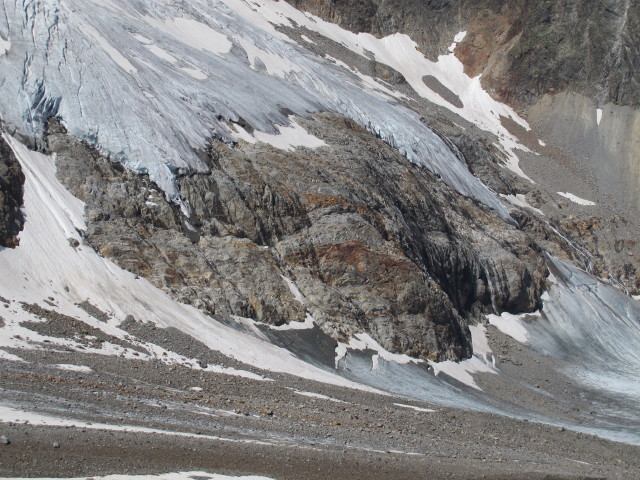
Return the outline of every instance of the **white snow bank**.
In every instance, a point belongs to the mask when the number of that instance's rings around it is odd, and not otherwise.
[[[302,294],[296,284],[289,278],[285,276],[280,276],[284,279],[288,286],[296,301],[302,304],[304,303],[304,298]]]
[[[544,216],[544,213],[540,209],[536,208],[529,204],[524,194],[508,195],[500,194],[500,196],[504,198],[514,205],[534,211],[539,214]]]
[[[0,56],[4,55],[8,53],[11,47],[11,43],[10,40],[4,40],[1,36],[0,39]]]
[[[564,197],[577,204],[585,206],[595,206],[596,204],[595,202],[584,199],[577,196],[571,193],[565,192],[557,192],[560,196]]]
[[[460,32],[454,36],[454,38],[453,42],[449,48],[449,52],[453,53],[457,47],[459,43],[463,41],[467,34],[467,32],[466,31],[462,31]]]
[[[369,334],[363,333],[359,333],[350,339],[349,344],[338,342],[335,352],[336,353],[335,364],[337,369],[339,362],[347,356],[349,350],[356,350],[360,351],[367,350],[372,350],[377,353],[372,357],[372,369],[377,370],[379,359],[381,358],[389,362],[394,362],[399,364],[418,363],[423,363],[423,360],[416,359],[404,354],[395,354],[390,352],[385,349],[375,340]]]
[[[165,33],[170,35],[179,41],[191,47],[210,52],[218,55],[222,55],[228,53],[233,45],[227,36],[211,28],[207,25],[190,18],[181,18],[165,19],[161,20],[153,17],[145,17],[145,21],[150,25]]]
[[[301,39],[306,42],[311,44],[315,44],[316,43],[305,35],[301,35]]]
[[[304,322],[299,322],[295,321],[285,324],[278,326],[271,325],[257,322],[255,323],[269,327],[272,330],[280,331],[297,330],[308,330],[314,328],[315,322],[314,318],[307,312],[306,317]]]
[[[515,315],[505,312],[498,316],[494,314],[487,315],[490,324],[494,326],[503,333],[510,336],[521,343],[527,343],[529,338],[529,334],[523,321],[523,317],[536,316],[540,316],[539,312],[528,314]]]
[[[304,73],[304,69],[293,61],[270,49],[269,45],[265,44],[259,47],[248,39],[240,36],[234,38],[247,54],[250,66],[255,71],[266,70],[267,74],[285,79],[288,75],[300,73]]]
[[[179,62],[175,57],[170,54],[165,50],[161,48],[156,45],[146,45],[148,50],[159,58],[172,64]]]
[[[153,434],[181,437],[186,437],[221,441],[233,443],[246,443],[264,445],[272,445],[272,443],[257,440],[247,439],[240,439],[173,431],[130,425],[117,425],[104,423],[88,422],[82,420],[43,414],[23,410],[9,406],[0,404],[0,423],[5,423],[28,424],[34,426],[69,427],[92,430],[107,431],[129,432]]]
[[[443,373],[468,386],[478,390],[482,390],[476,383],[472,374],[479,373],[491,373],[496,374],[497,372],[478,357],[474,356],[472,358],[459,362],[448,361],[440,362],[430,362],[436,376],[438,376]]]
[[[269,144],[279,149],[287,151],[293,151],[297,147],[317,148],[327,145],[324,141],[310,134],[301,126],[290,118],[291,126],[277,126],[279,134],[269,134],[255,130],[252,134],[248,132],[240,126],[234,124],[233,126],[236,131],[236,140],[243,140],[249,143],[253,143],[260,142]]]
[[[294,394],[295,393],[299,395],[312,398],[316,398],[326,400],[332,401],[338,403],[349,403],[342,400],[336,399],[329,396],[313,392],[310,392],[294,390]]]
[[[414,410],[418,412],[431,413],[437,412],[435,411],[437,410],[410,405],[398,403],[394,403],[394,405],[400,407]]]
[[[190,76],[197,80],[205,80],[209,78],[209,77],[206,73],[199,69],[195,67],[191,66],[192,67],[180,67],[179,69]]]
[[[261,476],[231,476],[202,472],[195,471],[191,472],[186,472],[166,473],[154,475],[120,475],[122,474],[103,476],[80,477],[68,478],[48,478],[44,477],[38,478],[18,478],[12,477],[12,480],[192,480],[195,478],[200,478],[210,480],[274,480],[270,478]]]
[[[472,346],[474,355],[481,356],[486,363],[491,363],[495,364],[493,357],[493,353],[488,343],[485,326],[481,324],[469,327],[472,339]]]
[[[428,361],[437,377],[443,373],[468,386],[478,390],[482,390],[476,383],[473,377],[474,373],[490,373],[497,374],[493,364],[494,360],[486,336],[486,330],[484,326],[480,324],[470,328],[474,353],[471,358],[458,362],[449,361],[439,362]]]
[[[91,367],[86,366],[70,364],[57,364],[52,366],[58,369],[75,372],[79,372],[86,373],[94,371],[90,368]]]
[[[596,117],[597,125],[599,126],[600,124],[602,119],[603,111],[602,109],[597,109],[596,112]]]
[[[18,362],[24,362],[24,360],[20,357],[16,355],[12,354],[0,349],[0,359]]]

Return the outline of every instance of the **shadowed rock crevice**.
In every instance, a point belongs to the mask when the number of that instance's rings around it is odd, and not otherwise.
[[[21,211],[23,203],[23,186],[25,179],[21,167],[10,148],[0,134],[0,247],[4,247],[15,248],[19,243],[18,234],[22,230],[24,223],[24,218]]]
[[[354,32],[368,32],[380,37],[400,32],[410,36],[428,58],[435,61],[440,54],[445,54],[456,33],[466,30],[467,34],[456,50],[456,55],[464,63],[466,73],[473,77],[482,74],[483,83],[493,94],[510,103],[525,107],[534,103],[544,94],[565,91],[579,92],[599,102],[638,106],[640,102],[640,78],[638,74],[640,63],[640,4],[626,0],[572,0],[561,2],[546,0],[536,2],[491,0],[420,1],[414,0],[363,0],[359,2],[341,2],[333,0],[293,0],[293,5]]]

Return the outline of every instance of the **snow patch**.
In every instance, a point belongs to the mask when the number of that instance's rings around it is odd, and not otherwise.
[[[472,374],[479,373],[491,373],[496,374],[497,372],[478,357],[474,356],[472,358],[459,362],[448,361],[440,362],[429,362],[433,369],[436,377],[443,373],[456,380],[468,386],[478,390],[482,390],[476,383]]]
[[[155,45],[150,44],[145,47],[152,53],[159,58],[169,63],[174,64],[178,61],[175,57],[170,54],[165,50]]]
[[[486,330],[485,325],[479,324],[474,326],[469,326],[472,338],[472,346],[474,355],[481,356],[486,364],[492,363],[495,367],[495,360],[486,335]]]
[[[428,361],[432,368],[436,377],[443,373],[468,386],[478,390],[482,390],[476,383],[473,377],[474,373],[488,373],[497,374],[495,367],[495,359],[488,344],[485,327],[480,324],[478,325],[469,327],[472,335],[472,345],[474,352],[472,358],[458,362],[450,361],[438,362]]]
[[[192,67],[180,67],[179,69],[192,77],[197,80],[205,80],[210,77],[206,74],[206,73],[199,69],[195,67],[191,66]]]
[[[0,35],[0,56],[4,55],[8,53],[11,47],[11,41],[9,40],[4,40]]]
[[[269,75],[275,76],[285,79],[289,74],[305,72],[301,66],[277,53],[269,50],[267,45],[263,45],[263,48],[259,48],[256,44],[249,39],[235,36],[234,40],[244,49],[247,54],[250,66],[254,70],[258,70],[265,69]]]
[[[72,15],[78,23],[80,30],[87,35],[95,40],[102,48],[105,52],[121,69],[130,74],[134,74],[138,71],[125,56],[119,51],[104,37],[92,26],[80,19],[80,15]]]
[[[494,314],[487,315],[490,324],[494,326],[503,333],[510,336],[521,343],[527,343],[529,338],[529,334],[523,320],[524,317],[540,316],[539,312],[531,314],[526,314],[516,315],[505,312],[499,316]]]
[[[454,36],[454,38],[453,42],[449,48],[449,52],[453,53],[458,45],[460,43],[463,41],[467,34],[467,32],[466,31],[462,31],[460,32]]]
[[[343,62],[330,56],[326,56],[326,58],[336,65],[343,68],[359,78],[363,83],[362,88],[368,92],[376,96],[381,99],[387,100],[391,99],[406,100],[410,99],[405,95],[388,87],[379,79],[366,75]]]
[[[403,408],[411,409],[417,411],[417,412],[432,413],[436,412],[436,410],[427,408],[419,407],[411,405],[404,404],[398,403],[394,403],[394,405]]]
[[[5,351],[1,349],[0,350],[0,359],[18,362],[25,362],[22,358],[18,356]]]
[[[210,480],[275,480],[268,477],[258,476],[230,476],[205,472],[192,471],[194,472],[185,472],[165,473],[154,475],[122,475],[122,474],[103,476],[78,477],[68,478],[50,478],[46,477],[36,478],[14,478],[11,480],[192,480],[198,478]]]
[[[602,109],[597,109],[596,112],[596,117],[597,125],[599,126],[600,124],[602,119],[603,111]]]
[[[597,204],[596,203],[579,197],[571,193],[565,192],[557,192],[560,196],[564,197],[577,204],[585,206],[594,206]]]
[[[508,195],[500,194],[500,196],[504,198],[514,205],[523,208],[529,209],[539,214],[544,216],[544,213],[540,209],[536,208],[529,204],[524,194]]]
[[[338,403],[349,403],[342,400],[336,399],[329,396],[313,392],[310,392],[294,390],[294,394],[295,393],[299,395],[312,398],[316,398],[326,400],[332,401]]]
[[[546,144],[543,140],[539,139],[538,138],[538,142],[540,146],[545,147],[546,145]]]
[[[161,20],[151,17],[146,17],[145,20],[148,24],[169,35],[181,42],[194,48],[210,52],[217,55],[222,55],[227,53],[231,50],[232,44],[227,36],[198,21],[188,18],[177,18]]]
[[[252,144],[258,142],[266,143],[271,145],[276,148],[287,151],[294,151],[297,147],[316,148],[327,145],[324,141],[310,134],[294,120],[290,119],[291,125],[287,126],[277,125],[278,134],[270,134],[255,130],[252,135],[239,125],[235,124],[233,126],[236,131],[236,139],[240,139]]]
[[[91,367],[86,366],[70,364],[57,364],[55,365],[51,365],[55,368],[62,370],[76,372],[86,373],[94,371],[90,368]]]
[[[300,303],[304,305],[304,298],[302,294],[295,283],[290,279],[288,277],[284,276],[280,275],[285,281],[287,284],[290,291],[293,295],[295,300]]]
[[[308,330],[314,328],[315,322],[314,318],[311,314],[307,313],[306,317],[304,322],[297,322],[299,321],[292,322],[278,326],[271,325],[262,323],[258,323],[261,325],[268,326],[272,330],[280,331],[295,330]]]
[[[337,370],[340,360],[345,359],[349,350],[356,350],[360,351],[369,350],[376,352],[372,357],[372,369],[377,370],[379,366],[379,359],[381,358],[388,362],[394,362],[400,364],[417,363],[424,363],[423,360],[413,358],[404,354],[395,354],[390,352],[385,349],[375,340],[369,334],[363,333],[359,333],[350,339],[349,344],[338,342],[335,352],[336,353],[335,364]]]
[[[315,44],[317,42],[315,42],[306,36],[305,35],[301,35],[301,39],[306,42],[311,44]]]

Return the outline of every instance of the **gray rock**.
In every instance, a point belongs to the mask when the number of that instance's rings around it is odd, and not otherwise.
[[[146,176],[129,173],[50,125],[48,147],[57,153],[58,175],[73,193],[88,204],[86,239],[98,252],[124,268],[146,278],[181,302],[188,303],[213,315],[238,315],[274,325],[304,320],[309,312],[322,329],[334,338],[342,340],[365,331],[390,351],[431,359],[459,359],[471,354],[467,324],[483,312],[536,310],[547,270],[527,235],[468,198],[461,196],[424,168],[418,167],[351,121],[326,113],[311,121],[298,119],[310,133],[328,140],[327,148],[289,153],[261,144],[232,147],[215,141],[206,155],[210,172],[181,177],[179,189],[193,211],[187,225],[176,206],[166,202]],[[283,277],[292,280],[303,295],[298,302]],[[151,197],[155,206],[146,205]]]
[[[25,178],[19,163],[10,148],[0,135],[0,247],[4,247],[15,248],[19,243],[18,234],[23,229],[24,219],[20,209],[23,203],[23,186]]]

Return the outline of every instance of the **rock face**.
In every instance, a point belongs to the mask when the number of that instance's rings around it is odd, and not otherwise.
[[[500,167],[495,139],[471,125],[416,98],[403,122],[393,120],[402,103],[385,100],[331,77],[330,89],[318,91],[342,107],[304,119],[293,114],[328,109],[321,104],[285,110],[277,98],[270,98],[280,119],[293,119],[310,135],[325,142],[324,147],[281,150],[264,143],[237,141],[259,124],[237,115],[217,115],[206,107],[219,129],[239,135],[217,136],[195,154],[189,141],[184,154],[197,158],[198,168],[171,168],[143,148],[127,165],[154,165],[171,177],[171,189],[153,183],[167,179],[143,167],[135,174],[88,146],[52,119],[47,124],[46,149],[57,154],[58,175],[74,195],[87,203],[85,240],[102,255],[152,282],[175,298],[223,319],[231,314],[278,326],[311,318],[334,339],[344,341],[358,333],[367,332],[386,349],[424,359],[458,359],[471,355],[469,324],[480,320],[483,313],[522,312],[538,310],[547,272],[543,251],[573,261],[600,275],[620,279],[637,289],[638,272],[628,261],[634,247],[625,237],[611,246],[600,218],[571,217],[562,205]],[[350,29],[388,36],[399,31],[409,34],[431,59],[447,51],[455,34],[464,29],[468,33],[455,50],[470,75],[480,75],[496,95],[524,107],[554,90],[573,89],[604,100],[635,102],[635,6],[622,2],[598,3],[596,9],[582,1],[552,2],[365,0],[354,2],[299,0],[293,4]],[[19,188],[23,180],[4,144],[0,144],[3,186],[3,243],[12,245],[21,225]],[[514,207],[510,218],[504,203],[467,171],[466,167],[496,192],[510,199],[525,195],[553,208],[546,219]],[[358,61],[373,74],[409,91],[401,73],[362,56]],[[423,82],[456,105],[461,100],[435,77],[425,76]],[[243,115],[255,113],[254,97],[243,97]],[[436,167],[430,171],[409,161],[419,149],[421,164]],[[328,43],[325,53],[351,55]],[[336,65],[311,69],[311,79]],[[575,243],[576,237],[589,244],[591,253]],[[178,205],[183,201],[190,213],[186,219]],[[579,49],[596,43],[585,57]],[[568,35],[569,31],[585,31],[587,36]],[[47,108],[42,118],[58,112]],[[266,99],[259,91],[253,91],[255,98]],[[118,79],[131,77],[118,71]],[[291,89],[278,92],[291,97]],[[135,44],[140,53],[148,48]],[[455,173],[447,182],[449,168]]]
[[[311,133],[327,142],[327,146],[315,150],[303,149],[290,153],[262,144],[241,144],[233,148],[214,140],[204,156],[211,172],[181,177],[179,189],[193,211],[187,223],[177,208],[166,202],[155,186],[145,177],[129,173],[65,134],[60,126],[51,122],[48,137],[49,150],[57,153],[58,174],[75,195],[87,203],[87,240],[97,251],[123,267],[146,278],[180,300],[217,315],[238,315],[275,325],[304,320],[308,314],[335,339],[345,341],[356,333],[367,332],[389,351],[430,359],[459,359],[471,354],[467,324],[482,312],[503,311],[519,312],[537,309],[547,271],[544,262],[525,233],[450,188],[424,168],[417,167],[380,140],[343,118],[323,113],[312,121],[297,119]]]
[[[531,125],[533,132],[517,131],[515,135],[535,153],[535,157],[518,152],[523,166],[529,161],[529,176],[545,170],[546,179],[536,177],[542,188],[537,188],[499,167],[501,154],[491,145],[496,141],[480,134],[469,136],[469,129],[461,130],[459,118],[444,122],[441,112],[435,115],[426,108],[419,111],[433,127],[452,141],[463,153],[471,171],[493,190],[505,196],[526,195],[538,206],[544,205],[545,219],[517,212],[518,221],[538,246],[612,281],[633,293],[639,292],[640,281],[635,264],[637,227],[640,223],[640,173],[638,146],[640,92],[638,40],[640,9],[636,2],[567,0],[563,2],[543,1],[451,0],[447,1],[363,0],[357,3],[326,0],[294,0],[294,5],[350,30],[368,32],[380,37],[400,32],[408,34],[431,61],[447,53],[456,33],[466,31],[465,37],[456,47],[454,53],[471,77],[480,76],[484,87],[494,96],[514,106]],[[555,178],[581,178],[586,196],[597,197],[606,210],[580,219],[567,214],[569,206],[548,193],[576,187],[575,182],[561,185]],[[457,102],[432,79],[425,77],[423,82],[453,105]],[[367,73],[397,85],[391,72],[371,68]],[[580,251],[573,242],[587,247],[587,255]],[[570,241],[563,244],[555,230]],[[585,221],[594,228],[579,228]]]
[[[23,186],[25,179],[19,164],[9,147],[0,135],[0,246],[5,247],[14,248],[19,244],[18,235],[22,228],[24,223],[24,219],[20,209],[23,203]]]
[[[293,5],[353,31],[369,32],[377,36],[386,36],[399,31],[407,34],[418,43],[423,51],[432,58],[445,52],[457,31],[467,31],[467,36],[455,51],[471,77],[483,74],[483,83],[503,100],[524,106],[534,103],[543,94],[569,90],[583,94],[602,103],[610,102],[635,106],[640,105],[640,78],[638,73],[640,65],[640,4],[630,0],[578,0],[558,1],[444,0],[423,1],[411,0],[362,0],[358,2],[327,0],[294,0]]]

